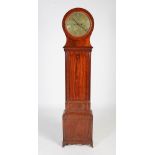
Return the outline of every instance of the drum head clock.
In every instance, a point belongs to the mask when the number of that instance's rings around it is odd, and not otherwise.
[[[90,36],[93,30],[94,26],[94,20],[91,14],[87,10],[80,8],[74,8],[76,9],[72,9],[66,13],[63,19],[62,26],[68,40],[74,40],[74,43],[76,42],[75,40],[81,40],[82,42],[83,43],[79,45],[81,46],[90,46],[89,42],[86,44],[84,41],[89,41]],[[68,45],[68,42],[67,41],[66,46]],[[71,46],[71,43],[69,43],[69,46]]]
[[[63,29],[66,36],[66,43],[64,47],[65,55],[65,88],[66,86],[65,93],[65,110],[63,116],[63,146],[70,144],[85,144],[93,146],[92,134],[93,128],[93,117],[90,104],[90,90],[91,62],[91,55],[92,47],[90,41],[90,37],[94,27],[94,21],[92,15],[86,10],[82,8],[75,8],[70,10],[65,14],[63,19],[62,24]]]

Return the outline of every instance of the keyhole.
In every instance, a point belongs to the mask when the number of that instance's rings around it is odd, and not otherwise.
[[[76,57],[78,60],[80,56],[79,55],[78,53],[76,56]]]

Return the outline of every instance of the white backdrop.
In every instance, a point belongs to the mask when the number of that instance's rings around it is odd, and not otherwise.
[[[99,154],[104,153],[107,155],[115,155],[115,84],[116,77],[115,76],[115,37],[116,33],[115,30],[116,26],[115,21],[115,0],[87,0],[83,1],[63,0],[39,0],[39,42],[38,40],[39,48],[38,62],[39,74],[38,78],[39,96],[39,110],[38,108],[39,116],[39,155],[64,154],[74,154],[75,155],[80,153],[85,154]],[[67,146],[64,148],[61,147],[62,139],[62,116],[65,104],[65,60],[63,47],[65,44],[65,35],[62,29],[62,20],[65,13],[69,10],[76,7],[81,7],[87,9],[93,15],[95,24],[94,26],[94,30],[91,37],[91,43],[94,48],[92,52],[91,89],[91,105],[94,117],[93,137],[94,145],[93,149],[87,146]]]

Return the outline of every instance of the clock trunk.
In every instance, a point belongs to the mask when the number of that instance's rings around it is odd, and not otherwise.
[[[92,140],[93,118],[92,113],[90,109],[90,83],[91,55],[91,48],[65,48],[65,54],[66,86],[66,97],[65,110],[63,116],[63,145],[72,144],[88,144],[93,145]]]

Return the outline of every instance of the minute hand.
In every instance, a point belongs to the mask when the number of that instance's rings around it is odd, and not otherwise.
[[[87,31],[82,25],[81,27],[81,23],[80,25],[74,18],[72,18],[75,23],[80,27],[87,32]]]

